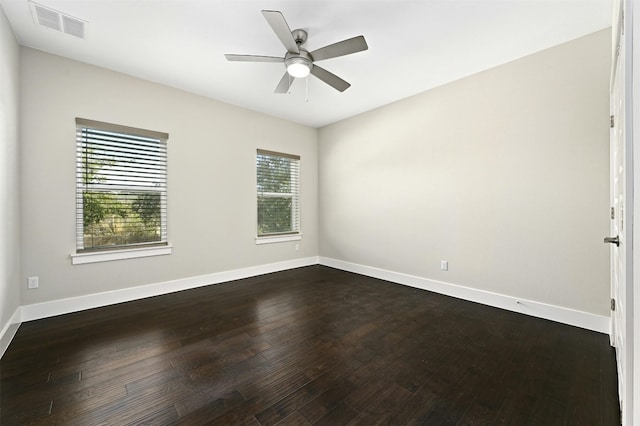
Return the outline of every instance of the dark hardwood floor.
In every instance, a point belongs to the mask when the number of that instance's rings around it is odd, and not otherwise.
[[[312,266],[22,324],[0,363],[1,425],[124,425],[128,424],[227,425],[340,425],[344,424],[509,425],[619,425],[614,352],[605,335],[320,266]]]

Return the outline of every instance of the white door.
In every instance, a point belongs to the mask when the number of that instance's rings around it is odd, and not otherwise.
[[[623,424],[628,425],[633,424],[632,401],[633,354],[632,313],[631,275],[628,270],[632,265],[632,229],[627,220],[632,206],[632,189],[631,167],[626,161],[632,157],[631,149],[627,142],[626,133],[625,93],[627,81],[623,11],[624,2],[617,2],[617,17],[614,27],[614,59],[612,65],[611,98],[611,107],[612,123],[610,135],[610,154],[611,216],[610,236],[604,240],[611,243],[611,297],[613,301],[611,321],[611,343],[616,349],[620,405],[622,410]]]

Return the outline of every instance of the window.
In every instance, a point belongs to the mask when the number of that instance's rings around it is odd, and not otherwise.
[[[167,134],[77,118],[76,123],[76,219],[77,234],[76,247],[78,253],[121,249],[142,248],[154,245],[167,245],[167,161],[166,148]]]
[[[299,156],[266,151],[258,149],[257,154],[257,238],[274,237],[299,236],[300,231],[299,180]]]

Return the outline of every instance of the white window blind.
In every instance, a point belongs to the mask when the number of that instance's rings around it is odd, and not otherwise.
[[[77,252],[126,248],[167,243],[167,134],[77,118],[76,123],[76,208]]]
[[[300,156],[261,150],[257,150],[257,236],[262,237],[292,234],[298,234],[300,230],[299,173]]]

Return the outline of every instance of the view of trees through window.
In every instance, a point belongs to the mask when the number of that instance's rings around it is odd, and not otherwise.
[[[85,128],[80,128],[77,135],[78,163],[77,171],[78,213],[82,220],[82,236],[78,246],[80,250],[108,248],[163,241],[163,214],[166,210],[166,154],[163,141],[140,136]]]
[[[258,151],[257,160],[257,193],[258,236],[266,235],[298,232],[298,160]]]
[[[160,241],[161,237],[160,226],[160,194],[152,193],[110,192],[86,191],[83,195],[83,213],[84,247],[99,247],[118,246]]]

